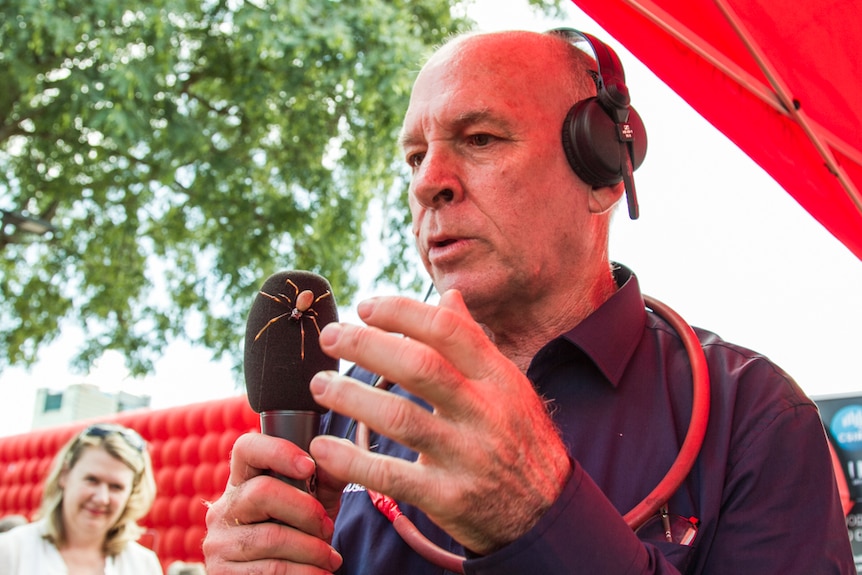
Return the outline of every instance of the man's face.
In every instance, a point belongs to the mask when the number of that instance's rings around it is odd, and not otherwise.
[[[567,283],[585,249],[584,240],[587,233],[587,186],[576,178],[568,165],[561,144],[562,122],[572,101],[558,91],[559,74],[572,73],[545,56],[545,43],[514,39],[472,38],[435,56],[423,70],[415,84],[402,135],[405,158],[413,172],[409,193],[414,235],[423,262],[439,291],[459,288],[476,319],[529,298],[541,297],[542,292]]]

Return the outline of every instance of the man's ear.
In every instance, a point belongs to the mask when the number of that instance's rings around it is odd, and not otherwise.
[[[611,186],[596,187],[589,189],[589,206],[591,213],[598,214],[604,213],[613,208],[625,193],[625,185],[623,181]]]

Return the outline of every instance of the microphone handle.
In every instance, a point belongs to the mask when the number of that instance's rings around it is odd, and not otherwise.
[[[261,430],[263,434],[278,437],[289,440],[306,452],[308,452],[311,441],[319,432],[321,414],[314,411],[282,410],[269,410],[260,413]],[[312,494],[316,491],[316,474],[307,480],[291,479],[274,472],[270,474],[297,488]]]

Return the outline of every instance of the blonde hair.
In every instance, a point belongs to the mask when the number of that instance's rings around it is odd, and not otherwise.
[[[47,518],[46,538],[59,548],[67,542],[67,534],[62,515],[63,490],[60,486],[60,476],[75,466],[87,448],[100,448],[127,466],[134,472],[133,484],[126,506],[114,526],[109,529],[103,545],[103,551],[108,555],[116,555],[122,552],[128,542],[137,540],[145,530],[136,522],[148,513],[156,496],[156,489],[151,460],[145,444],[135,432],[123,426],[112,424],[92,425],[68,441],[55,457],[44,486],[41,505],[37,516]]]

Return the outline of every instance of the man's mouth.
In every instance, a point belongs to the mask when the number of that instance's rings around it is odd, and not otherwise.
[[[427,243],[428,249],[428,256],[431,262],[436,265],[446,265],[451,264],[463,257],[470,243],[469,238],[457,236],[438,236],[430,239]]]
[[[437,240],[431,243],[432,247],[445,247],[452,244],[458,240],[451,238],[447,238],[445,239]]]

